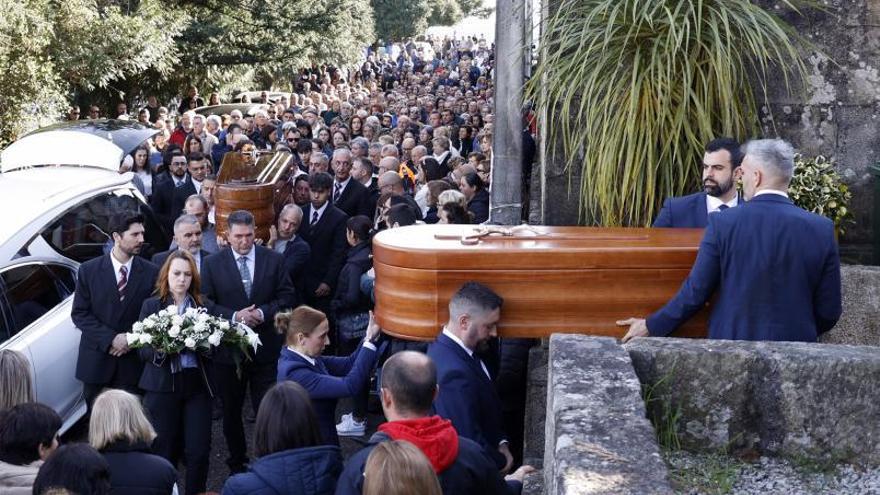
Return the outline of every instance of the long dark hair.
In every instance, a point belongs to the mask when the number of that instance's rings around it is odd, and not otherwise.
[[[317,420],[308,394],[302,386],[292,381],[284,381],[276,384],[266,393],[262,400],[257,414],[254,432],[254,456],[260,457],[287,450],[316,446],[321,443]]]

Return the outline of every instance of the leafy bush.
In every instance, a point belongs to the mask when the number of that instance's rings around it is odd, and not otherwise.
[[[806,158],[799,154],[795,158],[795,168],[788,194],[796,205],[806,210],[825,216],[833,221],[838,235],[843,235],[845,231],[845,224],[853,222],[851,212],[848,207],[852,195],[847,185],[843,183],[832,162],[821,155],[814,158]]]

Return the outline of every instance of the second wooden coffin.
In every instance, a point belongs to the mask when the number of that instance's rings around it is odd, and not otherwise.
[[[627,329],[615,325],[616,320],[632,316],[645,317],[662,306],[676,293],[692,266],[702,234],[701,229],[654,229],[567,227],[542,227],[516,228],[513,236],[487,235],[470,246],[460,239],[477,233],[480,227],[460,225],[422,225],[382,231],[373,240],[373,257],[376,276],[375,292],[377,321],[386,332],[399,337],[416,340],[432,340],[448,318],[448,300],[465,281],[476,281],[488,285],[505,299],[498,330],[500,335],[510,337],[544,337],[556,332],[575,333],[621,337]],[[704,309],[674,335],[681,336],[705,336],[708,312]]]

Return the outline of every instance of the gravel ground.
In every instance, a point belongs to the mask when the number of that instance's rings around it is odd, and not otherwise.
[[[849,465],[839,465],[829,469],[812,464],[796,465],[791,462],[776,458],[762,457],[753,462],[749,463],[728,456],[697,454],[679,451],[663,453],[670,470],[670,478],[679,493],[691,495],[715,494],[758,495],[880,495],[880,469],[863,470]]]

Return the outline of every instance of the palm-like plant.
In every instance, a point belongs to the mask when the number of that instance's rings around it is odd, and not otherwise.
[[[783,78],[788,86],[790,76],[801,78],[806,72],[797,44],[802,42],[786,22],[747,0],[561,0],[554,2],[542,36],[543,54],[533,77],[526,87],[526,94],[548,117],[541,127],[551,143],[558,143],[569,173],[582,166],[579,209],[584,223],[609,226],[649,224],[663,196],[693,192],[698,186],[703,145],[711,139],[723,135],[741,138],[755,136],[759,129],[757,106],[751,83]],[[792,0],[782,0],[784,5],[795,10]]]

